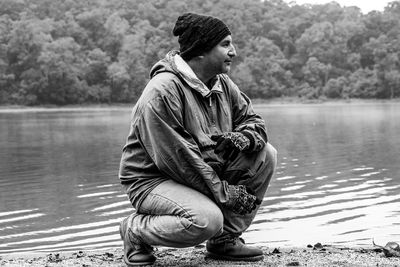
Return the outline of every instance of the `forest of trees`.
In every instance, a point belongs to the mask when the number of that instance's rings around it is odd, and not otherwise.
[[[293,2],[289,4],[281,0],[60,0],[0,0],[0,104],[38,105],[49,104],[57,105],[91,103],[132,103],[137,99],[148,80],[150,67],[170,50],[179,48],[176,37],[172,36],[172,29],[178,16],[185,12],[193,12],[215,16],[225,21],[231,30],[238,55],[232,68],[231,77],[247,95],[253,98],[297,97],[310,99],[343,98],[380,98],[387,99],[400,97],[400,1],[390,2],[383,12],[374,11],[364,15],[358,7],[342,7],[335,2],[322,5],[298,5]]]

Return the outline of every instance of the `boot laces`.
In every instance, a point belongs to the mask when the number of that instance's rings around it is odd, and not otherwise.
[[[143,244],[140,244],[140,248],[143,252],[144,251],[148,253],[150,253],[154,252],[154,248],[152,246],[145,243],[141,243]]]
[[[245,243],[244,239],[238,236],[236,236],[230,235],[225,241],[225,242],[235,244],[238,242],[242,242],[244,245]]]

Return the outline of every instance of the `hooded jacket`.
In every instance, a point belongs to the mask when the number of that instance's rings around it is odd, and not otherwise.
[[[224,74],[220,74],[215,77],[212,89],[208,89],[196,76],[184,60],[180,57],[178,52],[172,51],[163,59],[155,64],[150,72],[151,79],[146,86],[132,111],[130,130],[123,151],[120,166],[119,175],[121,183],[126,185],[130,189],[131,202],[137,207],[154,187],[166,179],[170,179],[190,187],[208,196],[219,204],[225,204],[228,200],[227,184],[221,181],[217,174],[211,166],[226,164],[224,160],[213,151],[215,143],[209,138],[213,135],[228,132],[245,130],[253,134],[262,142],[267,143],[267,134],[265,124],[262,118],[254,112],[249,98],[243,94],[228,76]]]

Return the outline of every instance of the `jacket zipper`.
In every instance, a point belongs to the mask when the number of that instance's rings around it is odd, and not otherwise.
[[[209,125],[213,128],[216,128],[216,109],[214,104],[213,106],[213,95],[212,93],[209,97],[209,105],[207,107],[210,118],[211,125]]]

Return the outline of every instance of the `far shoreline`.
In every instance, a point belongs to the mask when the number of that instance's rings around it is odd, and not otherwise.
[[[377,104],[396,103],[400,103],[400,98],[388,99],[312,99],[290,98],[276,98],[272,99],[251,99],[253,106],[256,107],[262,106],[275,107],[281,106],[283,107],[287,106],[328,105],[368,105]],[[31,106],[25,105],[0,105],[0,113],[25,112],[33,112],[52,111],[56,110],[63,111],[87,111],[94,110],[92,111],[101,110],[118,110],[131,109],[135,103],[112,103],[108,104],[81,104],[59,105],[35,105]]]

